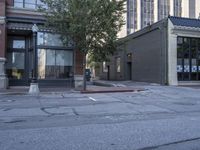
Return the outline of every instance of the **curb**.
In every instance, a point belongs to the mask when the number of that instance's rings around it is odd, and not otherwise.
[[[131,89],[129,90],[130,89],[126,90],[119,89],[121,90],[102,90],[92,91],[88,90],[84,91],[79,91],[83,94],[88,94],[103,93],[114,93],[129,92],[138,92],[145,91],[145,89]]]
[[[93,81],[93,85],[100,86],[113,87],[115,86],[112,84],[103,82]]]
[[[35,95],[38,96],[48,95],[46,94],[51,95],[59,95],[60,93],[60,95],[64,94],[73,93],[80,93],[80,91],[71,91],[69,92],[40,92],[39,94]],[[22,96],[20,95],[29,96],[35,96],[34,94],[30,94],[27,92],[6,92],[2,93],[1,91],[0,95],[4,96],[13,95],[18,95]]]

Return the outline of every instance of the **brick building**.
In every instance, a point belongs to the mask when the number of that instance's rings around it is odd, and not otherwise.
[[[39,29],[37,33],[36,41],[37,41],[36,49],[37,59],[37,76],[40,87],[44,85],[50,86],[54,85],[59,86],[63,86],[73,85],[73,83],[79,80],[82,74],[82,55],[79,51],[75,51],[73,44],[70,40],[68,46],[64,46],[60,39],[60,35],[52,32],[44,27],[45,19],[43,15],[37,11],[38,5],[43,5],[40,0],[0,0],[0,88],[5,88],[8,86],[27,86],[29,85],[33,75],[34,63],[34,57],[33,59],[34,50],[33,48],[34,44],[33,33],[32,28],[35,23]]]

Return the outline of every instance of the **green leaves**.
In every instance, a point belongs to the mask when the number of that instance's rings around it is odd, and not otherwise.
[[[76,48],[86,54],[89,53],[95,61],[105,60],[108,55],[112,54],[115,49],[115,44],[114,42],[117,38],[117,34],[120,30],[124,22],[123,18],[124,8],[124,4],[126,0],[44,0],[42,1],[48,5],[48,9],[41,10],[46,14],[47,20],[47,25],[54,29],[62,34],[63,39],[70,37],[72,38],[75,43]],[[64,43],[68,40],[63,40]]]

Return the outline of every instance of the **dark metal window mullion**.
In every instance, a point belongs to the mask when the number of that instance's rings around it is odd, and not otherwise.
[[[191,69],[192,71],[192,60],[191,57],[192,59],[191,52],[191,46],[192,40],[193,39],[189,38],[189,80],[191,80],[191,76],[192,72]]]
[[[25,0],[23,0],[23,8],[25,8]]]
[[[199,62],[198,54],[199,56],[198,51],[198,38],[196,41],[196,62],[197,72],[196,79],[199,80],[199,67],[198,66],[200,65],[198,64]]]
[[[55,65],[54,66],[55,70],[54,71],[55,79],[57,79],[57,58],[56,60],[57,56],[56,50],[54,50],[55,52]]]
[[[184,51],[185,53],[184,46],[184,42],[185,44],[184,39],[184,38],[182,38],[182,41],[183,39],[181,48],[182,62],[182,76],[181,74],[182,80],[184,80]]]
[[[46,74],[47,70],[47,58],[48,60],[47,55],[47,49],[45,49],[45,78],[46,80],[46,75],[47,73]]]
[[[28,80],[29,76],[29,58],[28,45],[28,40],[26,36],[25,38],[25,53],[24,64],[25,62],[24,67],[24,71],[25,71],[24,75],[24,79],[27,80]]]
[[[35,0],[35,9],[37,9],[37,1],[39,0]]]

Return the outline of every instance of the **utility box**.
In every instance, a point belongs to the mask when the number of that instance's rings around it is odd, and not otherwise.
[[[90,81],[91,77],[91,73],[90,69],[85,69],[86,80],[89,81]]]

